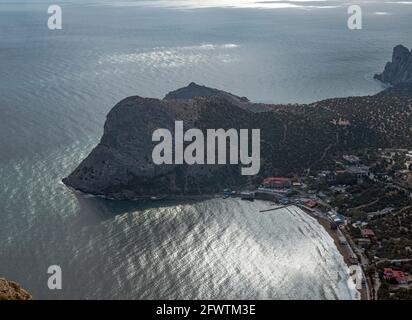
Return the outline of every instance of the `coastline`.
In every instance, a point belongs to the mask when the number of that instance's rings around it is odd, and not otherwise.
[[[99,198],[104,200],[117,201],[147,202],[154,203],[170,201],[202,201],[212,199],[221,196],[217,193],[213,194],[209,194],[187,195],[182,194],[172,195],[148,195],[132,197],[128,198],[118,197],[112,197],[102,194],[95,194],[77,189],[67,185],[61,180],[59,182],[65,186],[74,194],[78,196],[83,197]],[[153,197],[157,197],[159,199],[153,199]]]
[[[334,230],[330,228],[330,223],[327,218],[324,218],[316,215],[309,210],[303,207],[299,207],[301,210],[316,220],[320,224],[333,240],[337,249],[342,256],[344,261],[348,268],[354,264],[351,261],[351,250],[349,246],[348,240],[346,245],[341,243],[339,240],[340,235],[338,230]],[[366,290],[362,285],[362,289],[356,289],[360,294],[360,300],[368,300]]]
[[[325,230],[331,237],[333,239],[336,246],[338,250],[341,254],[343,257],[345,262],[348,266],[348,267],[353,264],[350,261],[350,254],[348,249],[347,251],[347,245],[344,245],[340,243],[339,238],[339,234],[337,230],[332,230],[330,227],[330,222],[325,218],[320,217],[316,215],[302,207],[299,207],[300,209],[312,217],[317,220],[318,223],[322,225]]]

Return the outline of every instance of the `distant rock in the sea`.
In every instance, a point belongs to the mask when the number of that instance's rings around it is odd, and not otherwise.
[[[402,45],[397,45],[393,50],[392,61],[387,63],[383,72],[383,73],[374,75],[374,78],[388,84],[394,85],[394,86],[402,84],[412,84],[412,53],[409,49]]]
[[[14,282],[6,280],[7,279],[1,278],[0,279],[0,300],[31,300],[32,296],[18,284]]]

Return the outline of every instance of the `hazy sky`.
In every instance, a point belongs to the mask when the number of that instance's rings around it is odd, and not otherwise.
[[[118,6],[140,6],[165,7],[185,9],[206,8],[220,7],[223,8],[248,8],[271,9],[279,9],[292,8],[308,10],[315,9],[325,9],[349,6],[351,4],[365,5],[382,4],[395,4],[399,6],[412,6],[412,0],[55,0],[51,1],[43,0],[0,0],[0,3],[51,3],[55,4],[80,2],[85,3],[97,3]]]
[[[241,8],[281,9],[286,8],[314,9],[321,8],[332,8],[346,6],[350,4],[387,4],[412,5],[412,0],[397,1],[395,0],[349,0],[345,1],[339,0],[122,0],[118,1],[110,1],[122,6],[135,5],[156,6],[182,8],[208,8],[212,7]]]

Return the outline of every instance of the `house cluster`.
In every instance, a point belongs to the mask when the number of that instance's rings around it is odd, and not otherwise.
[[[370,168],[362,163],[359,157],[354,155],[343,155],[342,157],[344,161],[343,165],[345,169],[340,171],[342,173],[348,173],[354,175],[359,179],[362,179],[366,177],[370,177]]]
[[[382,159],[388,164],[395,164],[398,160],[402,159],[402,166],[405,171],[412,171],[412,150],[404,149],[395,149],[390,148],[386,149],[378,149],[381,160]]]
[[[395,158],[396,157],[407,154],[411,154],[412,156],[412,150],[410,150],[403,148],[379,148],[378,150],[382,158],[386,158],[391,160]]]
[[[394,181],[400,183],[407,187],[412,186],[412,150],[404,149],[379,149],[380,156],[387,168],[395,168],[395,172],[392,177],[390,177],[386,180],[390,181]]]
[[[316,177],[312,176],[310,177],[319,180],[323,180],[331,182],[338,180],[339,176],[346,174],[350,174],[361,180],[367,177],[371,177],[370,167],[363,164],[358,156],[354,155],[343,155],[341,159],[335,161],[336,163],[336,168],[333,170],[323,170],[317,173]]]
[[[386,207],[382,209],[377,211],[372,212],[368,212],[366,213],[368,220],[369,220],[376,217],[382,217],[391,214],[395,209],[391,207]]]
[[[355,240],[359,247],[366,247],[372,242],[376,240],[376,237],[374,232],[373,231],[373,230],[365,228],[361,228],[360,233],[361,231],[361,237],[356,239]],[[363,227],[366,224],[362,224]]]

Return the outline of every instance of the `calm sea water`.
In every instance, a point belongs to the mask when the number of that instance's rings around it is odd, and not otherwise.
[[[199,8],[199,1],[168,1],[128,2],[102,1],[98,2],[58,1],[63,7],[63,31],[49,31],[46,26],[48,3],[39,1],[0,2],[0,275],[18,281],[37,298],[265,298],[351,299],[356,296],[347,283],[347,269],[327,233],[311,218],[296,209],[260,214],[259,209],[269,206],[262,202],[251,203],[219,199],[187,204],[168,203],[153,207],[130,203],[118,203],[72,193],[59,182],[77,166],[99,140],[106,114],[115,103],[129,95],[159,97],[192,81],[219,88],[263,102],[307,102],[328,97],[373,94],[383,87],[371,78],[390,57],[393,46],[399,43],[412,47],[410,36],[412,5],[375,3],[364,6],[364,30],[354,32],[346,29],[346,8],[339,6],[340,1],[330,2],[331,8],[314,8],[312,2],[297,8],[276,9],[241,1],[242,8],[230,7],[233,3],[224,0],[225,7]],[[58,264],[63,268],[63,291],[47,290],[47,266]]]

